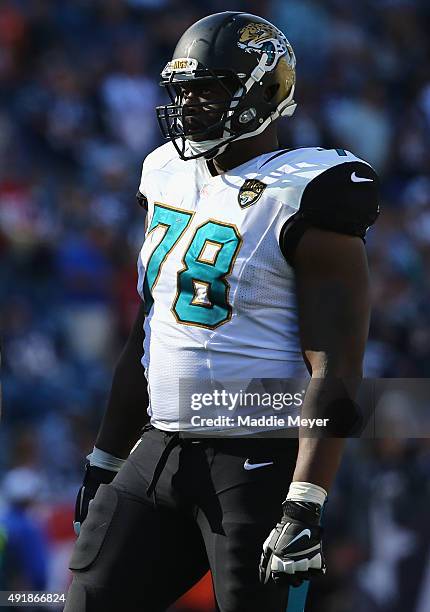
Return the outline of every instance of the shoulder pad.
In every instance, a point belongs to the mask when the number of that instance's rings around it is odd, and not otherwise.
[[[379,212],[379,183],[378,176],[370,165],[361,161],[346,161],[331,167],[322,172],[308,183],[303,192],[300,203],[299,215],[310,224],[321,228],[362,237],[363,238],[367,230],[377,219]]]
[[[364,240],[367,229],[375,222],[379,214],[379,180],[377,175],[370,165],[355,158],[357,161],[346,161],[337,165],[333,165],[321,172],[306,185],[300,200],[298,212],[291,217],[282,228],[279,240],[281,249],[287,261],[292,264],[295,250],[302,236],[308,227],[314,227],[360,237]]]
[[[159,147],[153,151],[145,158],[142,166],[141,179],[139,187],[139,191],[142,195],[146,195],[145,179],[148,173],[155,169],[161,169],[173,160],[180,160],[172,142],[169,142]]]
[[[285,149],[267,155],[259,170],[263,167],[283,171],[289,174],[295,174],[311,180],[318,175],[331,167],[350,161],[362,161],[349,151],[342,149],[326,149],[319,147],[302,147],[295,149]]]

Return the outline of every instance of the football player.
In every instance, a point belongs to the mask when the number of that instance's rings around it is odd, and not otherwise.
[[[160,127],[168,141],[144,160],[138,198],[147,213],[147,229],[138,262],[138,288],[142,302],[133,330],[116,367],[109,402],[92,452],[88,458],[84,482],[77,498],[75,528],[79,535],[69,564],[74,576],[67,598],[65,612],[164,611],[210,569],[219,612],[285,612],[291,588],[326,570],[322,547],[321,513],[340,461],[346,437],[357,430],[358,414],[353,398],[360,377],[369,321],[369,285],[363,236],[378,216],[377,177],[371,166],[346,150],[317,148],[279,149],[276,120],[294,115],[295,56],[285,34],[264,19],[247,13],[225,12],[203,18],[185,31],[161,76],[171,102],[156,109]],[[192,436],[190,403],[183,400],[183,381],[203,392],[208,381],[293,379],[309,377],[301,416],[329,418],[325,435],[308,436],[301,425],[297,436],[228,435],[226,423],[208,437]]]

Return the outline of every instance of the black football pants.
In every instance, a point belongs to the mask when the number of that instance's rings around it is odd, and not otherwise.
[[[297,439],[226,439],[195,442],[183,439],[172,440],[172,435],[151,428],[143,434],[142,439],[110,485],[101,485],[83,524],[70,561],[73,577],[64,612],[162,612],[211,569],[218,610],[222,612],[286,612],[288,591],[273,584],[261,585],[258,579],[258,566],[263,542],[282,515],[281,504],[287,492],[295,466],[298,444]],[[258,467],[254,464],[273,462],[273,464]],[[147,490],[152,480],[152,492],[148,497]],[[247,458],[252,469],[244,469]]]

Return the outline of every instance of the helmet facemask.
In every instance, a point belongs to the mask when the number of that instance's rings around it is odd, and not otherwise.
[[[216,73],[206,68],[202,68],[185,78],[183,73],[171,73],[168,79],[162,81],[161,85],[165,87],[171,101],[168,105],[158,106],[156,110],[159,124],[164,137],[172,141],[182,159],[192,159],[203,157],[210,159],[224,150],[228,143],[237,137],[237,130],[233,130],[232,123],[240,112],[244,110],[243,101],[246,91],[239,78],[232,72]],[[203,100],[190,102],[186,100],[186,92],[195,89],[195,97]],[[213,97],[205,97],[205,85],[218,93]]]

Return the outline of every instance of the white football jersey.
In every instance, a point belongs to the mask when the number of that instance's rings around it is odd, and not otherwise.
[[[181,161],[172,144],[168,143],[155,150],[144,161],[139,191],[146,197],[148,204],[148,226],[138,261],[138,289],[146,307],[144,355],[142,361],[149,384],[150,400],[149,412],[152,424],[161,430],[190,430],[192,411],[189,390],[207,392],[212,384],[235,380],[244,391],[251,379],[308,378],[308,373],[303,361],[299,340],[293,268],[286,262],[279,245],[280,231],[288,219],[298,211],[304,190],[310,181],[331,167],[350,161],[361,161],[347,151],[307,148],[263,154],[222,175],[212,176],[204,159]]]

